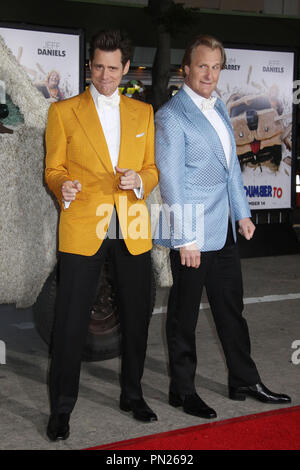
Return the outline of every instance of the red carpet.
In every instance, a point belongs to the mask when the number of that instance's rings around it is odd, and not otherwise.
[[[90,450],[300,450],[300,406],[296,406],[263,413],[250,415],[232,419],[210,423],[177,430],[104,445],[91,448]]]

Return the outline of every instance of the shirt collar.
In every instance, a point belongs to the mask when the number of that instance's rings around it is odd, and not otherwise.
[[[189,96],[197,106],[200,106],[203,101],[207,99],[206,98],[200,95],[199,95],[193,90],[185,83],[184,84],[182,88]]]
[[[90,92],[97,108],[98,105],[98,96],[102,96],[101,95],[96,88],[92,82],[90,85]],[[117,88],[111,96],[113,96],[120,93],[119,92],[118,86]]]

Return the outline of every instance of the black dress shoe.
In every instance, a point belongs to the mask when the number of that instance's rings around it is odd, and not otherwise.
[[[282,403],[286,404],[291,402],[291,398],[287,395],[274,393],[267,388],[262,382],[252,386],[245,386],[235,387],[229,386],[229,398],[233,400],[241,401],[245,400],[247,395],[252,397],[262,402],[267,403],[278,404]]]
[[[69,429],[69,424],[70,414],[64,413],[62,414],[51,414],[48,424],[47,429],[47,434],[48,438],[52,441],[65,440],[69,437],[70,433]]]
[[[137,420],[144,422],[153,422],[158,420],[157,416],[151,409],[147,404],[143,398],[139,399],[131,400],[124,398],[121,394],[120,401],[120,409],[127,412],[132,411],[133,413],[133,417]]]
[[[182,406],[185,413],[195,416],[203,418],[208,419],[216,418],[217,416],[216,412],[211,408],[207,406],[203,400],[199,397],[197,393],[186,395],[182,398],[177,394],[170,392],[169,395],[169,404],[174,407]]]

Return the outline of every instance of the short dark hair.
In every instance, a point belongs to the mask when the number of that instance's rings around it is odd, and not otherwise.
[[[98,49],[105,51],[114,51],[120,49],[121,53],[121,59],[123,67],[125,66],[128,61],[131,57],[132,51],[132,44],[126,33],[122,32],[119,30],[102,30],[97,33],[93,36],[90,44],[89,53],[89,60],[93,62],[95,50]]]
[[[198,46],[203,45],[208,47],[213,50],[218,49],[220,50],[222,59],[222,68],[224,68],[226,63],[226,56],[223,44],[216,38],[212,36],[208,35],[199,35],[190,43],[185,51],[182,62],[182,67],[186,66],[184,65],[190,66],[192,54],[193,52]]]

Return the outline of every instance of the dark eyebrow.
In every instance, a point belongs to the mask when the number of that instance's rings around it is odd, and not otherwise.
[[[93,65],[94,63],[94,66],[98,67],[100,66],[104,66],[104,64],[100,63],[95,63],[94,61]],[[118,68],[118,66],[114,65],[108,65],[109,68]]]
[[[208,66],[208,64],[207,63],[199,62],[199,65],[203,65]],[[211,66],[221,65],[221,62],[218,62],[214,64]]]

